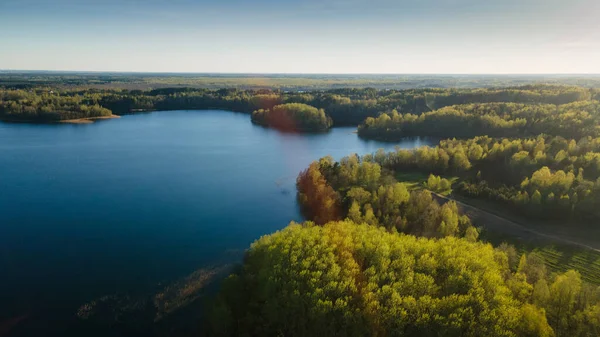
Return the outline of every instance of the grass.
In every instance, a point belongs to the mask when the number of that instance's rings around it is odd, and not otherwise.
[[[429,174],[425,174],[420,172],[410,171],[397,171],[394,175],[397,181],[402,182],[406,185],[409,191],[425,189],[425,187]],[[453,185],[458,181],[458,177],[454,176],[440,176],[443,178],[448,179],[451,183]],[[450,195],[452,191],[451,189],[446,191],[435,191],[438,193],[445,196]]]
[[[415,190],[422,189],[428,177],[428,175],[418,172],[408,172],[395,172],[395,177],[397,181],[402,182],[406,185],[409,190]]]

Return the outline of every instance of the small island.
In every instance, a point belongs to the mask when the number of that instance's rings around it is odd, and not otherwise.
[[[277,105],[270,109],[260,109],[253,112],[251,118],[253,123],[290,132],[320,132],[327,131],[333,124],[332,118],[325,114],[324,110],[306,104],[298,103],[289,103],[285,104]]]

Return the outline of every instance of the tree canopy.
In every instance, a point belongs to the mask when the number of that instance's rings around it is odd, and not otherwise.
[[[22,90],[10,90],[6,91],[0,90],[0,117],[7,120],[30,121],[52,121],[83,118],[110,116],[112,112],[91,99],[88,95],[78,95],[66,96],[60,95],[51,90],[40,90],[36,93]]]
[[[257,110],[252,113],[252,122],[258,124],[275,128],[290,132],[305,131],[324,131],[328,129],[332,126],[332,121],[330,117],[326,115],[323,109],[318,109],[309,105],[301,103],[288,103],[274,106],[270,109],[261,109]]]
[[[300,173],[297,180],[298,200],[306,217],[318,224],[324,224],[330,221],[347,218],[356,222],[385,227],[389,230],[429,237],[464,236],[477,237],[477,230],[471,226],[471,221],[464,215],[460,214],[456,202],[447,202],[442,205],[427,191],[410,191],[404,183],[398,182],[388,171],[384,171],[378,163],[369,161],[356,155],[341,158],[340,162],[334,162],[331,157],[325,157],[311,164],[308,169]]]
[[[110,110],[114,114],[125,114],[140,111],[157,110],[204,109],[224,109],[248,113],[258,110],[269,110],[278,105],[289,103],[303,103],[324,110],[336,126],[345,125],[356,126],[370,117],[378,117],[382,112],[396,110],[403,114],[411,114],[418,115],[448,106],[484,102],[509,102],[533,104],[564,104],[576,102],[586,102],[599,94],[593,89],[556,85],[535,85],[501,88],[471,89],[435,89],[378,90],[373,88],[347,88],[324,90],[287,92],[279,90],[263,89],[242,90],[233,88],[211,89],[202,89],[187,87],[163,88],[148,90],[100,89],[66,89],[62,86],[56,87],[45,87],[41,85],[26,86],[28,90],[16,89],[0,89],[0,118],[7,119],[41,121],[52,119],[66,119],[87,115],[82,107],[89,109],[101,108]]]
[[[493,137],[511,137],[534,136],[543,133],[571,138],[579,138],[587,136],[600,137],[600,101],[579,101],[562,105],[544,104],[498,103],[481,103],[451,106],[418,115],[411,113],[402,114],[395,110],[389,113],[385,113],[376,118],[369,117],[359,126],[359,135],[366,138],[373,138],[387,140],[397,140],[403,137],[412,136],[431,136],[447,138],[455,137],[464,138],[487,135]]]
[[[567,219],[572,218],[600,218],[596,205],[600,202],[600,138],[585,137],[578,140],[540,135],[533,138],[512,139],[508,138],[493,138],[485,136],[464,140],[449,139],[440,141],[436,147],[423,147],[411,150],[401,149],[374,157],[384,169],[395,171],[416,171],[428,174],[452,174],[459,176],[459,182],[453,191],[466,196],[480,198],[487,198],[508,206],[528,216],[539,218]]]
[[[241,270],[227,279],[222,288],[220,299],[213,312],[212,319],[215,335],[250,336],[548,336],[554,335],[546,317],[545,310],[531,303],[529,298],[521,296],[522,289],[529,295],[532,287],[524,278],[512,275],[505,263],[506,255],[488,245],[450,237],[437,240],[418,238],[407,235],[397,235],[369,225],[345,221],[328,223],[324,227],[293,224],[281,231],[261,238],[251,246]],[[565,301],[571,301],[570,285],[564,284]],[[570,277],[554,286],[560,288]]]

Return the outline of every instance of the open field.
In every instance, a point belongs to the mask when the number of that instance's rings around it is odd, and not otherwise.
[[[403,182],[407,186],[409,190],[419,190],[425,188],[425,184],[430,174],[426,174],[419,172],[415,172],[405,171],[403,172],[395,172],[395,177],[399,182]],[[443,176],[441,177],[447,179],[453,184],[459,179],[455,176]],[[439,192],[440,195],[447,196],[453,191],[449,190],[447,191]]]

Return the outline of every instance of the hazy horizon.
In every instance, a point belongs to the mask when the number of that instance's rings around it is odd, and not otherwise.
[[[223,71],[219,72],[199,71],[148,71],[94,70],[76,69],[72,70],[60,69],[4,69],[0,68],[0,72],[29,73],[70,73],[85,74],[89,73],[94,74],[152,74],[167,75],[171,74],[176,75],[206,75],[211,76],[246,75],[267,76],[274,75],[297,76],[309,75],[338,76],[450,76],[493,76],[508,77],[513,76],[517,77],[521,76],[526,77],[551,76],[563,77],[566,76],[600,76],[600,72],[594,73],[383,73],[362,73],[356,72],[334,73],[308,72],[231,72]]]
[[[177,73],[272,74],[356,74],[455,75],[579,75],[600,73],[600,26],[596,23],[600,10],[600,2],[593,0],[492,0],[484,2],[475,0],[425,0],[421,1],[363,0],[310,0],[301,2],[261,0],[250,3],[240,0],[219,1],[164,0],[92,0],[84,2],[72,0],[4,0],[0,5],[0,41],[4,50],[0,55],[0,69],[10,70]]]

